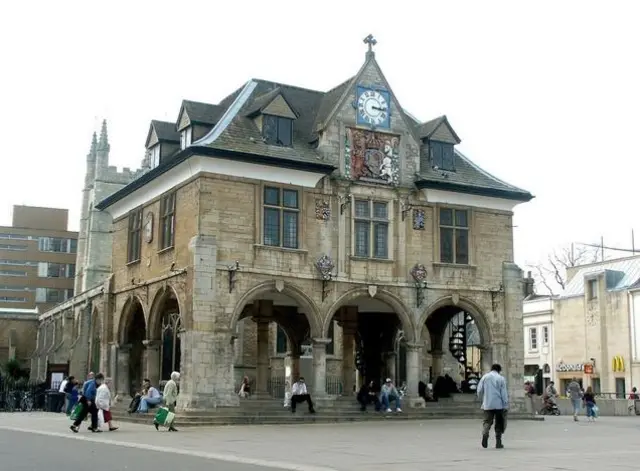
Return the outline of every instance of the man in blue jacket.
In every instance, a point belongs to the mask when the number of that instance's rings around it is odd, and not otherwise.
[[[74,433],[78,433],[79,426],[84,420],[88,414],[91,414],[91,425],[89,429],[93,432],[102,432],[98,427],[98,410],[95,403],[97,388],[104,380],[104,376],[102,373],[98,373],[95,377],[95,379],[88,379],[83,386],[82,396],[79,401],[83,408],[70,428]]]

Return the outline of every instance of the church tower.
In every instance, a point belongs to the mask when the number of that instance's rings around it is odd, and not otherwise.
[[[95,205],[131,182],[138,176],[138,172],[132,172],[128,167],[119,172],[115,166],[109,166],[110,146],[108,138],[107,121],[103,120],[99,140],[94,132],[89,154],[87,156],[87,164],[83,194],[82,208],[76,267],[75,293],[79,294],[103,282],[111,272],[112,242],[112,216],[107,212],[99,211],[94,209]]]

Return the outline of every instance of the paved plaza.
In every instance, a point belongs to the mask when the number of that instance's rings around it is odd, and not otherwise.
[[[418,422],[363,423],[284,426],[234,426],[214,428],[186,428],[175,434],[157,432],[151,427],[124,423],[119,431],[112,433],[92,434],[84,429],[76,436],[68,430],[69,421],[62,416],[40,413],[28,414],[0,414],[0,458],[12,464],[11,470],[43,469],[38,466],[44,462],[56,469],[81,470],[88,460],[100,457],[112,461],[109,471],[131,469],[160,471],[179,469],[203,469],[203,461],[217,469],[236,471],[265,471],[271,469],[308,471],[347,471],[392,469],[396,471],[433,469],[470,471],[503,469],[534,470],[637,470],[640,459],[640,449],[637,445],[640,421],[637,417],[603,418],[596,423],[572,422],[571,417],[552,417],[543,422],[513,421],[508,424],[504,450],[480,448],[480,422],[465,420],[437,420]],[[75,456],[69,465],[68,456]]]

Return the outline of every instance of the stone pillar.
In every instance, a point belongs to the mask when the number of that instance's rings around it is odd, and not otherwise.
[[[435,381],[438,377],[443,375],[443,352],[440,350],[431,350],[431,360],[432,376],[431,381],[435,383]]]
[[[386,375],[394,381],[394,383],[397,383],[397,375],[396,366],[397,356],[395,352],[391,351],[384,354],[385,357]]]
[[[421,368],[420,355],[423,345],[419,343],[406,343],[406,352],[407,388],[407,394],[414,397],[418,397],[418,384],[421,379]]]
[[[504,311],[499,323],[501,328],[496,328],[493,341],[492,362],[501,364],[507,382],[510,399],[510,408],[514,411],[525,411],[523,386],[524,362],[523,311],[523,272],[515,263],[504,262],[503,267],[503,302],[498,305],[496,310],[497,314],[502,303]]]
[[[191,311],[191,323],[187,323],[186,330],[180,334],[181,344],[181,375],[177,409],[182,411],[209,410],[219,406],[237,406],[240,400],[235,392],[233,362],[234,353],[233,346],[233,333],[219,318],[221,314],[220,301],[217,294],[217,246],[215,236],[198,235],[192,238],[189,244],[191,263],[188,282],[191,286],[190,306],[186,309]]]
[[[481,374],[483,375],[489,372],[493,363],[492,358],[492,352],[490,348],[486,347],[480,347],[481,357]]]
[[[290,355],[291,378],[295,381],[299,378],[300,374],[300,353],[298,352],[292,352]],[[290,383],[293,384],[293,382]]]
[[[353,324],[343,324],[342,352],[343,360],[342,367],[343,395],[348,396],[353,395],[353,391],[355,384],[355,353],[354,349],[355,345],[355,329]]]
[[[312,339],[313,345],[312,353],[313,357],[314,381],[313,379],[313,393],[316,398],[321,398],[326,396],[326,347],[332,340],[328,338],[317,338]]]
[[[145,347],[144,356],[145,372],[145,376],[150,380],[153,385],[157,386],[161,381],[170,378],[161,378],[160,349],[160,341],[154,340],[146,340],[142,342]]]
[[[117,395],[121,397],[130,397],[129,370],[129,364],[131,345],[126,343],[125,345],[119,345],[117,351],[116,380],[117,382],[116,387]]]
[[[269,368],[270,364],[269,355],[269,330],[270,322],[268,318],[259,318],[256,320],[257,324],[257,359],[256,382],[256,397],[267,397],[268,395]]]

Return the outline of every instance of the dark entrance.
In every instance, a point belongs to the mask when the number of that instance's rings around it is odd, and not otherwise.
[[[375,312],[359,312],[356,337],[356,367],[366,382],[373,381],[380,385],[384,380],[386,376],[391,376],[385,355],[396,353],[399,346],[395,340],[400,326],[400,321],[394,314]],[[397,377],[400,371],[396,371],[393,380],[399,383],[401,379]],[[392,360],[397,364],[396,359]]]
[[[128,368],[129,382],[129,391],[132,396],[139,390],[143,379],[143,356],[145,348],[143,342],[146,337],[146,325],[142,308],[138,301],[133,303],[129,315],[129,320],[126,327],[125,334],[125,343],[131,345]]]

